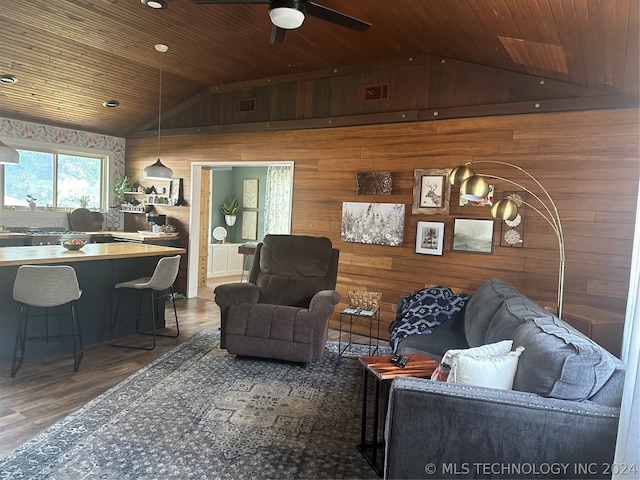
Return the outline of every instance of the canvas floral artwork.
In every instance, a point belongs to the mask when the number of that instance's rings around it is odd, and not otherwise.
[[[395,246],[401,246],[403,242],[405,209],[405,204],[364,203],[356,202],[344,202],[342,212],[341,240],[347,242]]]

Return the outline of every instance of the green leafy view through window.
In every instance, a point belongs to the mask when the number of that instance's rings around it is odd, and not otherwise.
[[[83,206],[90,208],[99,208],[103,205],[102,196],[102,177],[104,157],[97,158],[78,155],[26,150],[18,150],[20,157],[20,163],[16,165],[4,165],[4,207],[12,207],[27,206],[27,195],[33,195],[37,200],[38,206],[44,207],[73,208]]]

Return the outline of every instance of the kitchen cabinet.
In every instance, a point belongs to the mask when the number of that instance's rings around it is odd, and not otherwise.
[[[233,243],[209,244],[208,249],[208,262],[207,277],[214,277],[238,275],[242,275],[243,267],[244,255],[238,253],[238,248],[243,244]]]

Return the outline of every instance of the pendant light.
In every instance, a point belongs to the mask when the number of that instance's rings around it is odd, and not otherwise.
[[[144,178],[154,180],[168,180],[172,179],[173,173],[171,169],[162,164],[160,157],[161,122],[162,90],[162,62],[161,60],[160,72],[159,91],[158,114],[158,130],[157,134],[158,140],[158,158],[156,162],[144,169]],[[163,44],[156,44],[155,48],[159,53],[164,53],[168,50],[168,46]]]
[[[0,164],[19,164],[19,155],[18,151],[10,147],[5,144],[0,140]]]

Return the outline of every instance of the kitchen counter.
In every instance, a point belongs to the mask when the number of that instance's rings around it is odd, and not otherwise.
[[[150,232],[146,232],[142,233],[138,232],[110,231],[109,233],[113,239],[117,239],[133,241],[138,242],[151,242],[161,240],[179,240],[179,235],[163,234],[159,234]]]
[[[33,265],[38,264],[63,264],[101,260],[107,260],[171,255],[186,253],[186,249],[138,243],[118,242],[116,243],[103,243],[87,244],[80,250],[75,251],[67,250],[60,245],[25,246],[7,247],[0,250],[0,267],[27,264]]]
[[[10,365],[13,353],[20,307],[12,295],[15,276],[20,265],[63,264],[72,266],[75,270],[82,293],[77,305],[84,346],[105,341],[109,338],[109,326],[114,312],[116,299],[114,285],[121,282],[152,275],[158,261],[161,257],[187,253],[185,249],[147,244],[126,242],[105,243],[88,244],[78,251],[70,251],[59,245],[27,246],[11,246],[0,249],[0,338],[0,365]],[[64,352],[71,352],[70,337],[53,342],[29,342],[25,363],[36,356]],[[123,299],[118,316],[124,318],[132,318],[137,308],[137,290],[122,290]],[[144,330],[151,327],[151,309],[147,301],[143,305],[141,326]],[[135,321],[116,332],[116,336],[123,336],[135,333]],[[164,301],[157,305],[159,318],[155,328],[164,326]],[[37,332],[43,332],[43,321],[29,321],[29,328]]]
[[[17,233],[9,231],[0,231],[0,239],[4,240],[5,239],[16,239],[25,238],[29,237],[29,235],[21,233]]]

